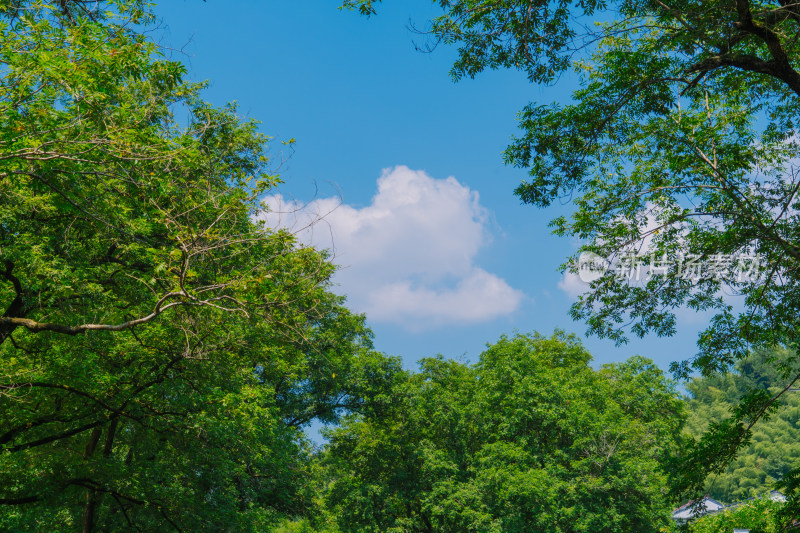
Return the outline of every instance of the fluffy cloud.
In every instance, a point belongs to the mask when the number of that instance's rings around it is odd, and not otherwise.
[[[577,300],[582,295],[590,290],[590,284],[580,279],[579,275],[573,272],[567,271],[563,273],[562,277],[556,285],[569,296],[573,300]]]
[[[397,323],[413,328],[449,324],[475,323],[510,314],[518,308],[524,296],[497,276],[475,265],[475,256],[489,240],[487,211],[480,205],[478,194],[451,177],[443,180],[434,179],[423,172],[400,166],[384,170],[377,183],[378,191],[368,206],[359,208],[343,204],[336,198],[324,198],[302,205],[276,194],[266,200],[271,210],[266,219],[271,226],[286,226],[296,233],[302,243],[332,250],[334,261],[342,267],[335,277],[353,308],[366,313],[374,321]]]

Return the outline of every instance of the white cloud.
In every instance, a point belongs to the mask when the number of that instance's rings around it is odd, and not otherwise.
[[[565,271],[562,277],[556,285],[573,300],[577,300],[581,295],[589,291],[591,287],[588,283],[580,279],[579,275],[570,271]]]
[[[267,198],[271,213],[266,216],[269,225],[289,227],[303,243],[333,250],[334,262],[342,267],[335,279],[341,286],[352,308],[367,313],[372,320],[400,324],[412,328],[449,324],[477,323],[510,314],[518,308],[525,296],[498,277],[474,264],[478,251],[490,241],[488,211],[480,205],[478,194],[451,177],[443,180],[434,179],[423,172],[399,166],[384,170],[378,181],[378,190],[370,205],[360,208],[340,203],[338,198],[324,198],[302,205],[278,195]]]

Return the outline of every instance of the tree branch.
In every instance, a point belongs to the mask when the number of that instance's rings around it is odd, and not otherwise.
[[[187,305],[189,302],[177,301],[164,305],[164,302],[172,298],[186,296],[185,292],[172,292],[162,297],[156,305],[154,311],[148,315],[118,324],[86,324],[75,326],[69,326],[61,324],[38,322],[34,320],[20,317],[0,317],[0,328],[22,326],[35,333],[49,331],[70,335],[75,335],[90,331],[122,331],[151,321],[169,308],[181,305]]]
[[[23,505],[33,503],[40,501],[40,496],[28,496],[30,497],[16,498],[0,498],[0,505]]]

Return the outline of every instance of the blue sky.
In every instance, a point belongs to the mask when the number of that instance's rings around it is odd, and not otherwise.
[[[312,232],[298,232],[299,239],[324,247],[333,246],[336,262],[344,266],[336,279],[354,310],[366,312],[378,350],[401,356],[409,367],[422,357],[438,354],[473,362],[486,345],[505,333],[538,331],[549,335],[556,327],[584,336],[585,325],[571,321],[567,313],[577,287],[565,281],[558,267],[579,243],[550,235],[548,220],[572,208],[567,204],[544,210],[522,205],[512,192],[525,171],[503,166],[501,153],[516,130],[515,116],[528,102],[566,101],[575,83],[568,78],[549,88],[532,86],[521,72],[486,72],[474,80],[451,81],[448,72],[456,51],[440,46],[432,54],[415,51],[413,42],[425,40],[408,29],[410,22],[422,28],[435,11],[430,2],[411,0],[387,2],[371,20],[338,9],[336,0],[270,1],[241,0],[234,5],[220,0],[169,0],[157,7],[164,24],[157,39],[190,68],[190,78],[211,82],[205,97],[217,105],[236,100],[241,114],[261,121],[263,132],[276,138],[271,151],[276,162],[284,158],[279,140],[297,139],[293,154],[279,169],[285,183],[270,201],[283,215],[273,221],[298,228],[323,214]],[[651,337],[620,347],[596,338],[583,338],[598,364],[622,360],[637,353],[651,358],[666,370],[670,361],[688,358],[694,353],[696,333],[706,319],[684,312],[679,315],[679,335],[667,339]]]

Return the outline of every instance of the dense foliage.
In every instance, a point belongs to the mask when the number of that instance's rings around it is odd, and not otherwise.
[[[800,431],[800,396],[795,391],[782,396],[783,405],[772,416],[755,426],[748,444],[740,449],[737,456],[721,473],[711,476],[707,481],[706,490],[712,498],[729,503],[761,495],[765,492],[776,488],[776,483],[800,464],[800,446],[797,436]],[[789,353],[786,349],[758,351],[736,365],[736,372],[721,376],[697,377],[687,384],[687,390],[690,396],[688,404],[689,419],[686,428],[699,438],[710,425],[730,418],[740,399],[754,389],[762,389],[774,392],[783,384],[775,366],[785,360]]]
[[[675,445],[682,426],[683,405],[669,381],[648,360],[638,357],[594,371],[589,365],[590,356],[574,338],[559,333],[551,338],[521,335],[501,339],[483,353],[474,366],[436,358],[421,361],[421,370],[396,383],[394,401],[372,416],[353,416],[328,434],[330,442],[325,459],[328,506],[342,531],[381,532],[495,532],[657,531],[668,524],[672,497],[666,489],[666,478],[659,470],[659,460]]]
[[[784,531],[782,511],[784,506],[782,502],[772,500],[765,494],[761,498],[755,499],[733,508],[717,513],[701,517],[691,522],[688,529],[692,533],[715,533],[733,531],[740,529],[761,533],[778,533]]]
[[[314,419],[330,421],[363,403],[363,391],[379,391],[375,381],[395,371],[398,363],[373,354],[362,317],[351,315],[327,289],[333,267],[322,253],[297,246],[291,236],[259,223],[259,197],[279,180],[267,171],[266,138],[230,107],[216,108],[201,100],[201,86],[184,80],[184,66],[168,59],[141,31],[153,20],[146,4],[121,0],[109,2],[0,2],[0,454],[0,530],[207,531],[265,530],[282,516],[306,513],[314,494],[308,485],[311,449],[302,429]]]
[[[617,2],[622,19],[581,35],[568,17],[593,15],[605,3],[438,1],[445,13],[432,23],[433,38],[462,45],[453,76],[475,75],[484,68],[521,67],[533,82],[547,83],[574,67],[581,83],[570,106],[530,106],[522,113],[522,133],[506,153],[508,161],[531,171],[517,192],[522,200],[540,206],[574,193],[577,207],[573,217],[555,220],[556,232],[585,239],[587,249],[612,258],[635,249],[663,259],[662,270],[634,285],[608,271],[573,308],[594,333],[624,342],[627,320],[636,334],[674,332],[674,307],[717,310],[694,361],[674,368],[685,377],[693,366],[709,376],[691,382],[692,431],[712,430],[681,453],[684,408],[673,386],[649,360],[638,357],[594,371],[584,347],[567,335],[502,337],[473,366],[436,358],[422,360],[419,373],[402,371],[399,361],[373,352],[363,317],[352,315],[328,289],[334,268],[325,253],[299,246],[289,234],[265,226],[260,198],[278,183],[257,124],[202,101],[202,85],[186,81],[184,70],[143,33],[153,21],[151,6],[140,0],[0,1],[0,531],[208,531],[321,530],[362,531],[657,531],[665,528],[676,493],[667,488],[668,474],[678,491],[710,488],[726,500],[746,495],[781,477],[788,492],[800,486],[795,435],[800,404],[771,413],[798,377],[795,352],[766,353],[762,347],[795,342],[799,310],[796,229],[798,222],[795,119],[800,78],[793,66],[800,12],[793,5],[746,2]],[[702,266],[743,251],[767,265],[766,275],[741,277],[732,269],[690,279],[681,273],[677,259],[692,255]],[[334,422],[325,451],[314,450],[303,431],[313,421]],[[768,503],[758,502],[737,512],[744,521]],[[376,1],[346,0],[371,15]],[[722,514],[695,527],[724,527]],[[737,376],[710,377],[736,363]],[[723,290],[745,296],[735,308]]]

